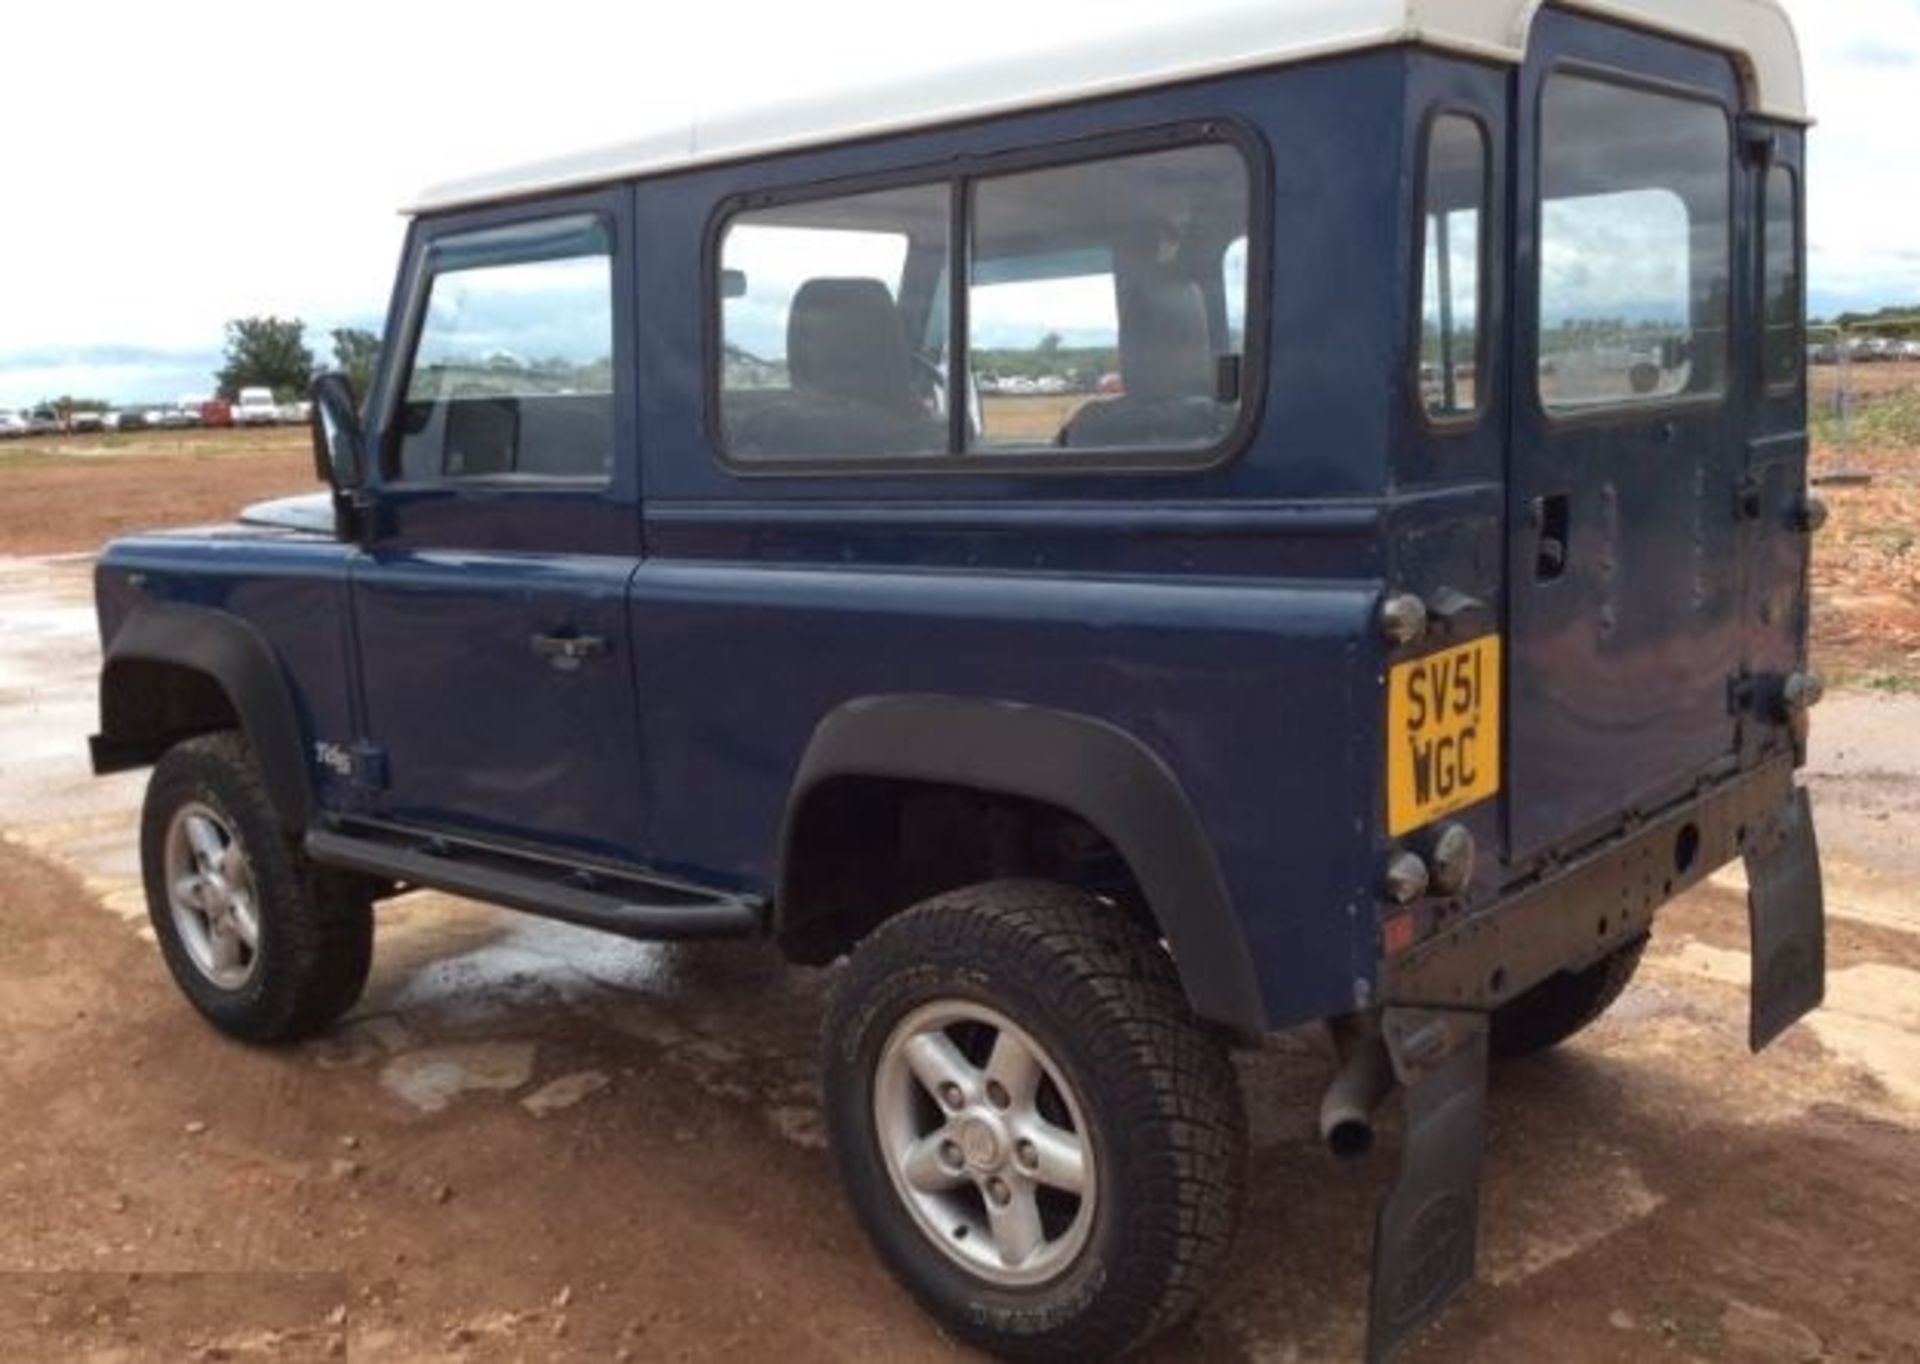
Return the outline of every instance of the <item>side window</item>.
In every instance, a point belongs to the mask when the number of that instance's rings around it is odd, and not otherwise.
[[[979,262],[974,266],[968,304],[971,370],[980,400],[980,428],[973,442],[975,448],[1048,448],[1081,409],[1101,395],[1121,393],[1117,291],[1111,252],[1098,248],[1079,258]]]
[[[1725,385],[1730,286],[1731,137],[1724,112],[1715,105],[1568,75],[1555,75],[1546,84],[1541,115],[1539,395],[1548,412],[1558,415],[1719,393]]]
[[[1791,167],[1775,166],[1769,171],[1766,183],[1764,243],[1765,376],[1770,387],[1791,388],[1799,384],[1803,365],[1803,287],[1801,269],[1798,175]]]
[[[612,249],[610,232],[597,217],[583,216],[441,238],[430,246],[427,301],[403,396],[392,474],[403,481],[584,479],[605,480],[611,472],[614,445]]]
[[[1229,145],[1211,143],[979,179],[971,187],[967,355],[980,399],[978,427],[970,426],[969,449],[985,452],[1209,449],[1229,434],[1239,413],[1242,358],[1233,320],[1244,333],[1247,303],[1244,255],[1231,302],[1223,255],[1250,230],[1249,175],[1242,155]]]
[[[738,214],[726,224],[720,247],[721,335],[719,413],[724,449],[742,459],[805,457],[824,459],[941,454],[947,450],[947,284],[952,190],[935,185],[800,202]]]
[[[1243,235],[1234,239],[1222,254],[1221,271],[1228,345],[1233,355],[1245,354],[1248,299],[1248,238]]]
[[[1422,327],[1419,354],[1419,388],[1424,412],[1438,421],[1472,416],[1481,409],[1481,336],[1483,244],[1487,194],[1488,150],[1485,132],[1476,120],[1451,113],[1434,119],[1428,130],[1424,183],[1422,281]]]

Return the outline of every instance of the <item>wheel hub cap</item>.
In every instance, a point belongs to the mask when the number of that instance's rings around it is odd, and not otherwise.
[[[882,1049],[874,1076],[873,1117],[881,1156],[899,1198],[924,1236],[957,1264],[988,1283],[1018,1287],[1042,1284],[1066,1274],[1088,1240],[1098,1200],[1094,1147],[1080,1101],[1062,1069],[1031,1035],[998,1010],[975,1001],[954,999],[922,1006],[899,1021]]]
[[[960,1125],[959,1141],[967,1166],[982,1173],[995,1173],[1004,1162],[1005,1140],[996,1130],[997,1124],[983,1116],[976,1115],[965,1118]]]
[[[233,823],[207,804],[195,802],[181,806],[169,823],[163,857],[168,908],[178,942],[196,971],[218,988],[235,991],[248,983],[258,968],[260,937],[256,895],[250,862]]]

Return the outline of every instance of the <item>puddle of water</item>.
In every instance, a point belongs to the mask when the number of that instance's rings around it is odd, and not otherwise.
[[[524,1087],[532,1078],[537,1051],[533,1043],[496,1041],[453,1044],[405,1052],[385,1064],[379,1079],[385,1088],[415,1108],[430,1113],[442,1111],[463,1094],[476,1091],[510,1092]]]

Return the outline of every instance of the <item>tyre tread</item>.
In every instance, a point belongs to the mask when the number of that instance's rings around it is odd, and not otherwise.
[[[1021,971],[1054,1006],[1073,1039],[1086,1048],[1089,1070],[1130,1080],[1102,1091],[1118,1101],[1112,1118],[1134,1158],[1140,1196],[1127,1201],[1131,1222],[1119,1242],[1126,1248],[1098,1295],[1101,1306],[1065,1321],[1005,1311],[962,1332],[1005,1353],[1040,1358],[1110,1357],[1190,1316],[1231,1251],[1240,1212],[1247,1136],[1245,1116],[1231,1061],[1221,1038],[1192,1014],[1167,951],[1128,916],[1071,887],[1033,881],[1000,881],[949,892],[905,912],[880,927],[855,956],[840,996],[859,993],[887,971],[915,961]],[[947,1314],[908,1278],[907,1283],[940,1315]]]

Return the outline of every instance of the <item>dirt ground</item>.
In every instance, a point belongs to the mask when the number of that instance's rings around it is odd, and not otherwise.
[[[90,549],[115,521],[208,520],[249,499],[309,487],[304,451],[278,432],[264,456],[230,445],[0,463],[0,1045],[0,1360],[653,1360],[657,1359],[934,1360],[961,1357],[877,1267],[840,1199],[822,1141],[811,1046],[829,973],[786,968],[763,947],[636,945],[427,894],[385,906],[370,992],[340,1028],[317,1044],[263,1053],[221,1041],[174,994],[146,928],[132,840],[141,776],[93,781],[83,767],[96,662],[85,559],[37,557]],[[1670,910],[1639,980],[1609,1018],[1556,1055],[1502,1069],[1493,1094],[1480,1284],[1408,1357],[1416,1361],[1601,1360],[1920,1361],[1920,844],[1920,697],[1903,695],[1914,646],[1890,644],[1890,607],[1913,601],[1910,554],[1874,528],[1920,529],[1901,457],[1878,451],[1874,485],[1840,494],[1820,577],[1824,648],[1870,684],[1840,690],[1819,713],[1810,779],[1820,811],[1832,920],[1829,1006],[1760,1059],[1745,1057],[1743,894],[1727,873]],[[1359,1350],[1368,1226],[1391,1161],[1336,1166],[1313,1142],[1314,1109],[1329,1066],[1316,1038],[1289,1034],[1240,1063],[1255,1127],[1249,1215],[1234,1267],[1199,1320],[1152,1351],[1152,1361],[1352,1359]]]
[[[304,427],[64,437],[0,445],[0,554],[47,554],[90,551],[115,536],[145,528],[229,519],[240,506],[282,495],[315,490],[310,439]]]

